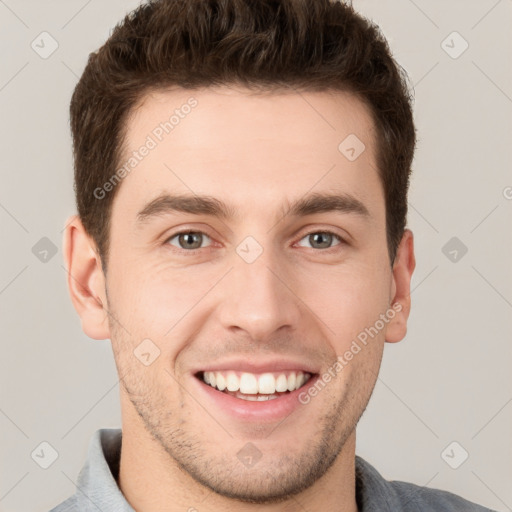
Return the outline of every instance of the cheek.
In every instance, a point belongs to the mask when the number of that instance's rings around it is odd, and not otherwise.
[[[349,267],[329,268],[317,273],[312,273],[300,279],[300,283],[297,294],[323,323],[328,327],[326,334],[331,338],[335,337],[342,345],[348,342],[366,328],[372,325],[379,319],[379,315],[388,309],[389,284],[386,272],[370,266],[351,266]]]
[[[196,308],[222,274],[217,268],[216,272],[210,265],[197,265],[192,268],[170,268],[164,265],[144,266],[139,264],[119,266],[119,270],[112,273],[109,280],[109,284],[112,291],[112,301],[115,305],[119,320],[126,323],[134,337],[154,337],[159,340],[191,312],[196,312]]]

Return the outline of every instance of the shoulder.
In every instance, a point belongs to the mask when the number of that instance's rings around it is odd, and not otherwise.
[[[395,480],[388,481],[367,461],[356,455],[356,491],[359,507],[363,512],[377,510],[389,512],[495,512],[490,509],[469,501],[448,491],[420,486],[412,483]]]
[[[76,497],[77,496],[73,495],[50,510],[49,512],[75,512],[79,510],[76,503]]]
[[[438,489],[424,487],[411,483],[400,481],[390,481],[389,484],[396,494],[404,512],[453,512],[457,511],[472,512],[494,512],[490,509],[469,501],[457,495],[450,492]]]

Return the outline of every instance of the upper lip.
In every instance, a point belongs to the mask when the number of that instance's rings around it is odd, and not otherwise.
[[[314,367],[310,362],[298,361],[289,359],[277,358],[266,360],[249,360],[246,358],[242,359],[238,359],[226,360],[222,362],[217,362],[200,367],[193,371],[193,374],[209,371],[226,371],[231,370],[250,373],[259,373],[298,370],[312,374],[316,374],[319,370]]]

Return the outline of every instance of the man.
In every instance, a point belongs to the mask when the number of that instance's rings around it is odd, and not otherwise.
[[[404,339],[410,307],[410,281],[415,265],[412,231],[406,229],[407,191],[415,144],[415,131],[406,80],[379,30],[343,3],[326,1],[162,0],[143,4],[119,24],[104,46],[91,57],[70,102],[78,215],[69,219],[63,243],[71,298],[88,337],[111,340],[120,382],[122,430],[100,429],[91,440],[88,460],[79,477],[77,493],[53,510],[234,511],[481,511],[485,509],[451,493],[383,479],[369,463],[355,455],[356,426],[368,403],[378,375],[384,344]]]

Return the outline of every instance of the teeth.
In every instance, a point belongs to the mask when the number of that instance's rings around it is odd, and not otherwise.
[[[230,391],[238,391],[240,386],[240,382],[238,376],[233,372],[229,372],[226,377],[226,386],[229,392]],[[210,372],[213,373],[215,372]]]
[[[278,392],[284,392],[288,390],[287,382],[287,378],[286,375],[282,374],[276,379],[276,384],[275,384],[277,393]]]
[[[278,395],[272,394],[266,395],[258,394],[260,395],[243,394],[240,392],[236,392],[235,395],[238,398],[249,401],[266,401],[278,398]]]
[[[223,391],[226,387],[226,382],[224,377],[221,373],[217,373],[219,374],[216,374],[216,387],[221,391]],[[205,373],[209,373],[211,372],[207,372]]]
[[[242,373],[240,380],[240,385],[239,389],[241,393],[248,394],[257,394],[259,389],[258,386],[258,381],[256,377],[252,374],[248,373]]]
[[[258,382],[259,386],[259,393],[264,394],[271,394],[275,393],[275,380],[274,376],[270,373],[266,373],[259,376]]]
[[[246,372],[239,374],[233,371],[217,371],[215,372],[203,372],[203,379],[205,383],[222,391],[237,392],[242,393],[245,399],[255,401],[266,400],[279,397],[275,393],[280,393],[288,391],[293,391],[300,388],[312,376],[308,373],[300,371],[294,371],[283,373],[272,373],[254,374]],[[247,398],[248,395],[259,395],[253,397]]]
[[[291,389],[292,390],[296,389],[296,376],[295,372],[292,372],[288,377],[287,381],[287,385],[289,390]]]

